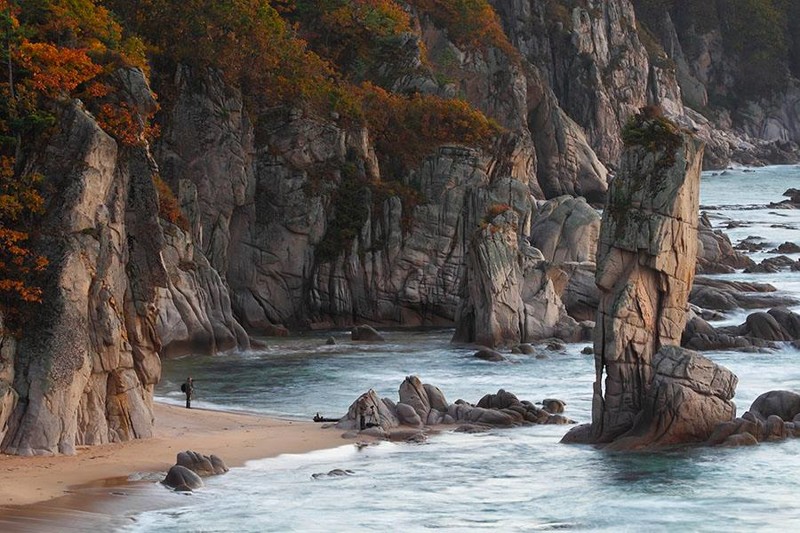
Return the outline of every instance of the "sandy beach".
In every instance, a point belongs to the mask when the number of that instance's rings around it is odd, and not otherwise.
[[[186,408],[156,403],[155,408],[155,434],[153,438],[122,443],[79,448],[75,456],[24,457],[0,455],[0,516],[20,513],[20,506],[27,506],[24,514],[38,513],[36,507],[47,508],[41,504],[72,494],[80,495],[76,488],[116,479],[118,483],[124,481],[131,473],[167,471],[175,462],[178,451],[192,450],[205,454],[215,454],[222,458],[229,467],[241,466],[248,460],[272,457],[287,453],[300,453],[341,446],[351,442],[342,438],[342,431],[323,429],[320,424],[271,418],[256,415]],[[83,507],[75,502],[62,507]]]

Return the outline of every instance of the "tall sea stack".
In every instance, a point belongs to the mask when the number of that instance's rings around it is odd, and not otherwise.
[[[626,143],[618,176],[612,181],[603,218],[597,258],[596,282],[601,294],[594,340],[596,373],[591,427],[577,428],[565,437],[566,442],[614,443],[613,448],[639,448],[705,439],[715,424],[732,418],[736,410],[730,401],[737,381],[734,375],[697,354],[678,348],[686,320],[688,298],[694,276],[697,247],[697,218],[703,145],[656,113],[644,112],[632,119],[623,132]]]

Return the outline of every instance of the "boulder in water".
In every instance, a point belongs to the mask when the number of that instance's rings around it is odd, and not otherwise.
[[[760,419],[765,420],[771,416],[778,416],[785,421],[793,421],[800,413],[800,394],[791,391],[783,390],[778,390],[765,393],[756,398],[748,411]]]
[[[564,412],[566,404],[562,400],[554,399],[544,399],[542,402],[542,407],[550,413],[555,414],[559,414]]]
[[[190,469],[180,465],[175,465],[171,467],[162,483],[167,486],[177,491],[192,491],[197,489],[203,487],[203,482],[199,475]]]
[[[653,357],[654,377],[645,399],[645,407],[630,431],[620,437],[605,448],[611,450],[626,450],[706,442],[719,424],[734,420],[736,410],[732,400],[738,380],[733,373],[697,353],[675,346],[665,346]]]
[[[353,328],[351,334],[351,339],[354,341],[377,342],[384,342],[385,338],[372,327],[368,325],[360,325]]]
[[[481,349],[473,354],[473,357],[487,361],[494,362],[502,362],[507,360],[503,355],[498,352],[494,350],[488,349]]]
[[[208,456],[192,451],[185,451],[177,454],[176,464],[188,468],[200,476],[203,477],[223,474],[229,471],[223,460],[214,455]]]

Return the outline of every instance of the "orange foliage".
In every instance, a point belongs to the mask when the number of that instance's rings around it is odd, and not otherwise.
[[[34,43],[24,40],[15,55],[15,60],[30,73],[30,77],[26,81],[30,83],[33,89],[49,98],[61,98],[67,96],[80,84],[93,78],[101,71],[101,67],[93,63],[84,50],[79,50],[55,46],[48,43]]]
[[[372,84],[364,84],[361,89],[365,116],[375,141],[376,149],[391,165],[414,166],[440,146],[447,144],[455,144],[471,146],[488,146],[491,141],[502,130],[497,124],[462,100],[441,98],[436,96],[416,94],[409,96],[394,94]]]
[[[7,229],[0,226],[0,294],[9,299],[18,299],[25,302],[39,302],[42,292],[40,288],[29,284],[29,278],[32,273],[42,271],[48,263],[44,257],[35,255],[32,251],[24,246],[29,237],[28,233]]]
[[[25,220],[32,214],[40,214],[43,210],[43,201],[37,189],[41,176],[31,175],[18,179],[14,175],[14,159],[4,155],[0,159],[0,301],[4,302],[0,308],[6,313],[13,312],[19,302],[39,302],[41,297],[41,289],[30,280],[34,274],[43,270],[47,264],[47,260],[28,249],[26,245],[30,235],[15,226],[24,226]]]
[[[313,109],[346,113],[353,107],[345,91],[340,89],[335,70],[323,59],[307,50],[306,43],[295,36],[293,30],[267,0],[186,0],[179,2],[172,0],[143,0],[133,3],[123,0],[109,0],[115,11],[135,29],[155,45],[161,54],[173,61],[197,67],[219,69],[228,83],[245,89],[245,94],[260,103],[270,106],[289,103],[306,105]]]
[[[428,14],[436,25],[447,30],[449,38],[458,46],[466,49],[477,50],[484,50],[489,46],[497,48],[513,59],[518,58],[518,52],[509,42],[498,16],[487,0],[410,0],[409,3],[415,6],[423,13]]]
[[[140,145],[157,137],[159,133],[159,127],[151,123],[150,117],[141,117],[138,112],[125,102],[101,104],[96,117],[98,123],[104,130],[112,135],[120,142],[126,145],[133,146]]]
[[[159,216],[163,219],[179,227],[184,231],[189,231],[189,222],[183,213],[174,194],[168,184],[158,175],[154,173],[153,180],[158,195],[159,203]]]

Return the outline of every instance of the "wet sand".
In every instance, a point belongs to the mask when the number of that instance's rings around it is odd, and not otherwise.
[[[229,467],[241,466],[248,460],[272,457],[287,453],[300,453],[342,446],[353,442],[342,438],[342,432],[311,422],[285,420],[247,414],[184,408],[162,404],[155,404],[155,434],[153,438],[122,443],[80,448],[75,456],[27,457],[0,455],[0,531],[69,531],[90,521],[94,530],[113,530],[121,523],[114,515],[138,508],[179,505],[184,495],[174,494],[152,483],[129,484],[129,476],[134,473],[165,472],[174,464],[178,452],[188,450],[220,456]]]

